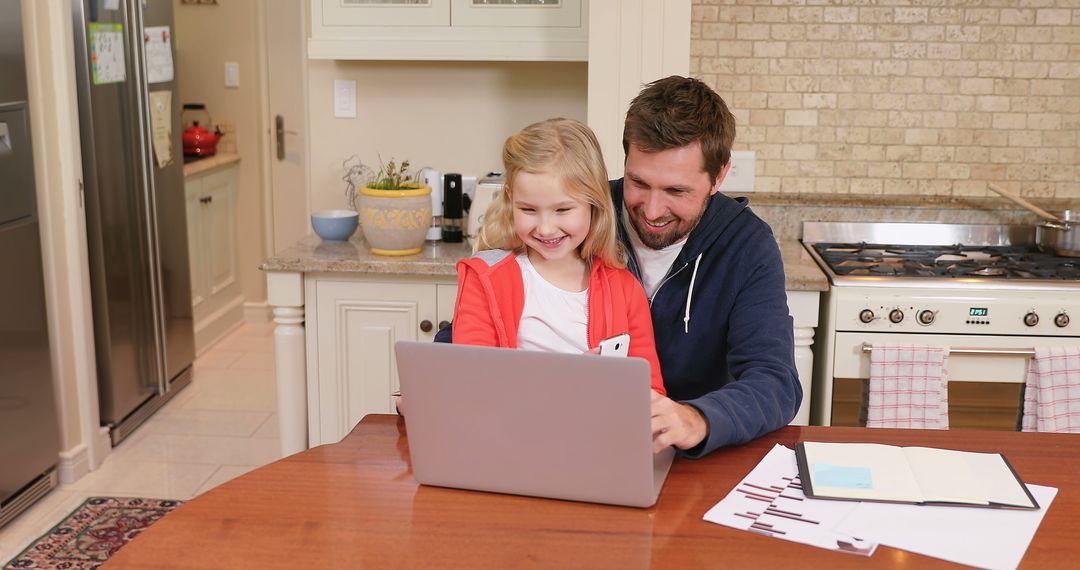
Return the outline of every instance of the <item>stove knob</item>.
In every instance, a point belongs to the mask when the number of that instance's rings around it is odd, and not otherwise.
[[[1062,312],[1057,315],[1054,320],[1055,325],[1060,328],[1066,327],[1070,322],[1070,318],[1066,313]]]
[[[936,315],[936,311],[926,310],[921,310],[917,315],[917,320],[920,324],[925,325],[929,325],[933,323],[935,319]]]
[[[1029,327],[1035,327],[1039,322],[1039,316],[1033,311],[1026,313],[1023,319],[1024,324]]]
[[[904,318],[904,313],[899,309],[893,309],[889,314],[889,320],[893,323],[900,323]]]
[[[859,320],[863,323],[867,324],[871,322],[876,318],[873,311],[869,309],[863,309],[859,315]]]

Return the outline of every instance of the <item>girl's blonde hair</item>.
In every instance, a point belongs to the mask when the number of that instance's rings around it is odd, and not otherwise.
[[[524,245],[515,232],[513,216],[513,186],[518,173],[525,172],[534,174],[549,173],[558,178],[569,196],[591,206],[591,220],[589,232],[580,249],[582,259],[597,257],[612,267],[625,268],[626,254],[617,237],[615,208],[610,195],[607,173],[598,141],[590,128],[575,119],[555,118],[529,125],[506,140],[503,150],[503,162],[506,180],[503,191],[492,202],[478,236],[477,250],[494,249],[520,250]]]

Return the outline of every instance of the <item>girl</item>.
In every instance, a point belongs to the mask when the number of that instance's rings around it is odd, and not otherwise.
[[[459,286],[452,331],[454,343],[563,352],[595,352],[601,340],[623,333],[630,333],[629,355],[646,359],[650,365],[652,390],[666,395],[655,348],[649,305],[642,287],[625,266],[625,253],[617,240],[615,213],[599,144],[590,128],[577,121],[559,118],[530,125],[506,140],[502,154],[506,177],[505,189],[490,206],[478,239],[477,254],[458,263]]]

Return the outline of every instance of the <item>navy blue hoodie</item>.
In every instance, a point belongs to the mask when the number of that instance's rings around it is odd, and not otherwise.
[[[650,302],[658,354],[668,397],[698,408],[708,420],[709,434],[702,444],[682,454],[698,458],[720,447],[743,443],[790,423],[804,397],[794,362],[793,323],[788,311],[782,258],[770,227],[750,210],[746,198],[733,199],[718,193],[711,197],[702,218],[691,233]],[[640,279],[640,270],[623,219],[623,179],[610,182],[619,222],[619,237],[630,254],[628,268]]]

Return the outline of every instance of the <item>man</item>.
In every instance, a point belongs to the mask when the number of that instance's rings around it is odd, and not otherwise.
[[[658,355],[668,396],[652,395],[652,427],[656,451],[673,444],[686,457],[700,457],[720,447],[743,443],[788,424],[800,406],[802,391],[794,363],[793,323],[787,308],[783,264],[771,228],[748,208],[746,199],[733,200],[717,192],[730,167],[730,153],[735,134],[734,118],[723,101],[711,88],[696,79],[673,76],[650,83],[631,103],[624,126],[625,177],[610,183],[619,220],[619,237],[629,253],[628,268],[641,282],[649,298]],[[436,341],[450,342],[450,326],[439,332]]]
[[[792,321],[787,308],[782,260],[770,227],[748,208],[746,199],[733,200],[717,192],[730,167],[730,153],[735,134],[734,118],[723,101],[711,88],[696,79],[673,76],[649,84],[630,104],[624,127],[625,177],[610,184],[620,219],[620,237],[630,253],[628,267],[640,279],[650,300],[657,350],[669,398],[654,394],[651,416],[656,450],[672,444],[684,455],[697,458],[720,447],[745,442],[790,423],[800,405],[803,393],[794,364]]]

